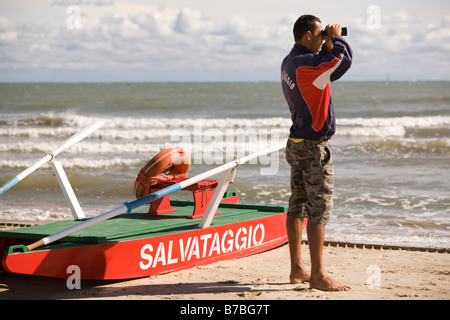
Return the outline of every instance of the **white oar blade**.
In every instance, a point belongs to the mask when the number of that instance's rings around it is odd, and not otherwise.
[[[82,140],[89,135],[95,131],[99,128],[104,125],[104,121],[100,121],[84,128],[64,142],[64,143],[52,152],[54,156],[78,142]]]

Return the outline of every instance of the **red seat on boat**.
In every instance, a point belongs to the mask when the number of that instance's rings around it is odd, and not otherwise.
[[[201,218],[204,214],[218,184],[218,180],[213,180],[205,179],[183,189],[182,190],[190,191],[193,193],[194,201],[194,213],[186,218],[194,219]],[[178,211],[172,208],[170,202],[170,194],[150,203],[150,211],[144,215],[158,215]],[[187,179],[189,178],[175,178],[172,180],[160,181],[156,184],[151,186],[150,193],[163,189],[169,186]],[[221,212],[215,212],[216,216]]]

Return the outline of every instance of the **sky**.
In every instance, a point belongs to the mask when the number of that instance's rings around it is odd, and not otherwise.
[[[292,25],[301,14],[312,14],[318,16],[324,25],[337,23],[348,27],[349,34],[346,38],[353,49],[353,66],[342,79],[349,81],[373,81],[450,80],[450,1],[446,0],[394,0],[324,0],[320,1],[284,0],[232,0],[222,1],[200,0],[27,0],[0,0],[0,82],[110,82],[263,81],[280,81],[280,63],[293,47]]]

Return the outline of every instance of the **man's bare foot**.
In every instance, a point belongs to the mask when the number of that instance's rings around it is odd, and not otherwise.
[[[302,265],[300,268],[293,270],[291,270],[290,281],[291,284],[299,284],[310,281],[310,274]]]
[[[324,291],[347,291],[351,290],[351,287],[342,284],[332,279],[327,275],[325,275],[316,280],[316,279],[311,278],[310,283],[310,288],[312,289],[316,289]]]

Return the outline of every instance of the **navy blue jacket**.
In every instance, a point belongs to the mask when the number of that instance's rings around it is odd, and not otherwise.
[[[350,67],[352,62],[352,49],[342,37],[335,37],[333,40],[333,51],[328,51],[324,45],[319,53],[315,53],[303,46],[295,44],[288,56],[283,60],[281,68],[281,81],[284,94],[292,115],[292,125],[290,131],[290,137],[298,139],[321,140],[327,140],[331,138],[336,131],[336,124],[334,110],[331,98],[331,88],[330,83],[341,78]]]

